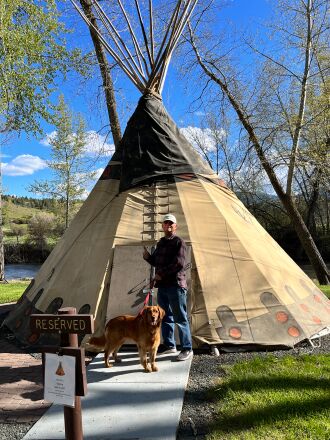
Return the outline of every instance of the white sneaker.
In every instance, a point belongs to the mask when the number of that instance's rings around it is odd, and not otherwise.
[[[177,351],[176,347],[165,347],[161,348],[158,352],[158,354],[176,354],[177,352]]]
[[[193,357],[193,351],[191,350],[182,350],[177,357],[177,361],[184,361],[189,359]]]

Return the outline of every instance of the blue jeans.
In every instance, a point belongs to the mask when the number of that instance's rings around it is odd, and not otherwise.
[[[175,347],[176,345],[174,334],[175,324],[177,324],[181,347],[182,350],[192,350],[192,341],[189,323],[187,313],[187,290],[179,286],[175,286],[171,287],[158,287],[158,305],[164,309],[165,313],[162,323],[162,335],[164,344],[168,347]]]

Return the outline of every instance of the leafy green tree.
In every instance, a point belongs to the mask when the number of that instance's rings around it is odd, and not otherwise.
[[[84,64],[78,50],[69,51],[66,47],[65,35],[67,31],[64,24],[60,22],[55,0],[1,0],[0,5],[0,124],[1,132],[16,131],[23,131],[35,133],[42,133],[41,124],[42,119],[52,123],[53,113],[53,107],[50,98],[56,87],[59,77],[64,77],[69,70],[75,68],[82,72]]]
[[[40,212],[32,217],[29,221],[28,226],[29,237],[29,241],[33,242],[40,248],[43,253],[47,244],[46,240],[52,233],[54,221],[54,215],[50,213],[44,213]]]
[[[13,222],[11,222],[10,227],[12,235],[16,237],[17,245],[19,242],[19,238],[25,235],[25,227],[22,225],[17,224]]]
[[[47,163],[52,172],[53,179],[45,181],[36,181],[29,187],[29,191],[38,194],[49,196],[60,201],[64,208],[64,219],[65,227],[67,227],[76,201],[80,199],[84,194],[86,190],[86,185],[95,178],[95,172],[91,170],[91,161],[86,154],[87,138],[84,120],[80,115],[75,119],[65,104],[63,96],[60,96],[58,107],[58,116],[55,125],[56,131],[53,137],[50,137],[49,141],[51,148],[51,159]]]
[[[42,133],[41,123],[43,119],[51,123],[53,119],[53,106],[51,102],[51,96],[57,85],[57,81],[73,68],[80,72],[84,71],[84,63],[79,51],[75,49],[71,51],[67,49],[65,35],[67,31],[64,24],[60,22],[55,0],[0,0],[0,132],[3,136],[13,131],[18,132],[23,131],[35,134]],[[4,264],[1,210],[1,192],[0,194],[0,281],[4,279]]]

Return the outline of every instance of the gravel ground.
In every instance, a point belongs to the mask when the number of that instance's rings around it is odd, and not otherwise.
[[[0,423],[0,440],[21,440],[30,429],[33,425],[31,422],[31,424],[27,423]]]
[[[212,404],[206,400],[206,393],[209,388],[220,377],[224,377],[224,371],[221,367],[224,365],[231,365],[239,361],[243,361],[251,359],[257,356],[266,357],[269,352],[260,352],[220,353],[220,356],[214,356],[205,351],[197,351],[194,356],[191,367],[189,380],[185,397],[178,431],[177,440],[204,440],[216,412],[215,408]],[[290,350],[283,350],[271,352],[275,356],[279,358],[288,354],[297,355],[305,353],[330,353],[330,334],[321,339],[321,346],[313,349],[308,343],[302,343],[294,349]],[[33,424],[29,423],[0,423],[0,440],[21,440],[29,430]],[[35,357],[39,357],[41,354],[30,354]],[[4,337],[1,333],[0,337]]]

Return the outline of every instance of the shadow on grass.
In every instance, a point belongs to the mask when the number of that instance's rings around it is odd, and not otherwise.
[[[296,371],[293,367],[292,372],[272,373],[267,374],[266,364],[261,376],[243,377],[232,377],[217,388],[209,389],[208,398],[223,404],[223,410],[218,413],[217,418],[212,425],[209,432],[216,431],[222,433],[234,432],[261,428],[272,429],[272,425],[280,422],[287,425],[289,430],[290,418],[300,419],[304,424],[308,418],[312,418],[309,423],[311,431],[318,425],[322,424],[321,416],[326,417],[330,409],[330,380],[328,376],[326,364],[321,371],[313,374],[309,371],[305,373],[303,369]],[[236,413],[234,407],[235,399],[238,403]],[[253,394],[257,394],[254,406],[253,399]],[[252,402],[248,396],[252,397]]]
[[[304,377],[294,377],[286,375],[274,377],[265,377],[241,379],[235,379],[231,380],[219,388],[213,390],[213,394],[224,399],[229,392],[236,391],[249,392],[253,391],[270,390],[276,391],[295,390],[299,391],[320,389],[323,390],[330,389],[330,379],[326,378]]]
[[[252,429],[261,425],[270,425],[280,421],[287,421],[297,415],[302,418],[306,418],[306,416],[314,415],[327,412],[330,408],[330,395],[327,397],[317,398],[317,397],[308,399],[292,401],[286,401],[280,404],[270,405],[265,408],[259,409],[253,409],[244,411],[237,415],[227,416],[224,415],[217,420],[210,429],[210,433],[215,429],[221,432],[244,430]]]

